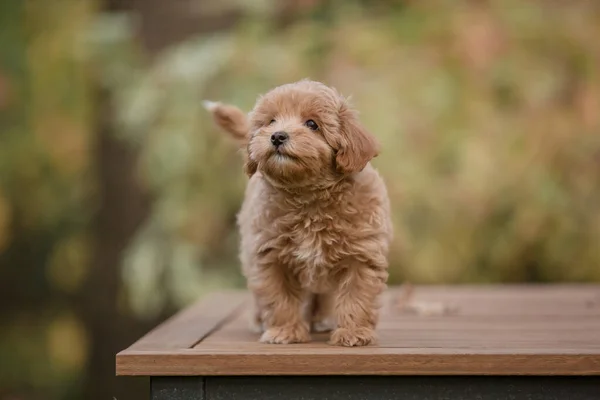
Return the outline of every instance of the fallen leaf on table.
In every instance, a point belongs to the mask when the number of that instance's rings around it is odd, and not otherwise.
[[[436,316],[453,314],[457,312],[458,308],[457,306],[440,302],[415,301],[413,300],[414,288],[409,282],[403,285],[401,293],[396,302],[396,306],[402,311],[422,316]]]

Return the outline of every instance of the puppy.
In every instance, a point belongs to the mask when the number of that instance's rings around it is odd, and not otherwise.
[[[345,346],[361,346],[374,343],[379,306],[378,298],[386,286],[388,275],[388,250],[392,236],[389,200],[383,180],[369,162],[378,154],[378,142],[360,123],[356,113],[336,90],[318,82],[303,80],[277,87],[258,99],[253,110],[247,116],[236,107],[210,102],[204,103],[218,125],[232,135],[245,150],[245,171],[250,177],[238,221],[241,237],[240,257],[244,274],[256,305],[255,322],[262,332],[260,342],[278,344],[310,342],[310,331],[332,331],[329,344]]]

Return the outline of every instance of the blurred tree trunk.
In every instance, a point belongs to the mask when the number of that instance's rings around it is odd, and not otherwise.
[[[115,378],[115,354],[132,343],[160,321],[156,320],[143,324],[135,321],[131,316],[123,315],[119,309],[119,299],[122,295],[120,268],[124,253],[140,224],[149,214],[150,199],[136,179],[137,154],[131,147],[117,139],[113,133],[111,103],[110,94],[99,89],[96,102],[97,122],[97,137],[95,163],[99,188],[100,206],[95,216],[92,230],[94,237],[94,252],[89,272],[82,296],[81,313],[90,337],[90,355],[83,385],[83,398],[87,400],[110,400],[114,398],[131,400],[148,398],[147,378]],[[237,20],[237,16],[227,12],[221,19],[190,12],[186,8],[191,2],[178,0],[167,2],[163,0],[104,0],[103,9],[112,12],[128,10],[140,17],[141,25],[140,38],[150,59],[162,49],[201,31],[216,30],[231,26]]]
[[[81,309],[90,340],[90,351],[83,389],[82,398],[87,400],[128,399],[134,400],[149,398],[147,379],[130,380],[125,383],[115,377],[115,354],[129,345],[148,329],[149,325],[136,322],[133,316],[122,314],[119,309],[119,299],[122,295],[122,281],[120,273],[120,266],[126,249],[137,229],[149,213],[150,199],[136,178],[137,154],[132,147],[116,138],[113,131],[113,115],[110,96],[105,90],[96,89],[96,124],[95,165],[97,177],[99,204],[92,226],[94,245],[93,255],[86,283],[83,288]],[[104,0],[104,11],[115,12],[129,9],[131,1],[124,0]]]
[[[120,313],[118,301],[122,293],[120,267],[124,252],[139,225],[149,213],[149,199],[135,178],[137,156],[127,144],[114,137],[111,122],[110,100],[108,94],[100,92],[97,99],[97,136],[95,162],[99,188],[100,206],[95,216],[92,228],[94,239],[94,251],[86,284],[83,289],[83,318],[89,334],[90,344],[90,354],[85,379],[83,398],[89,400],[120,398],[135,399],[144,394],[144,386],[134,385],[117,388],[117,380],[115,376],[115,354],[130,344],[149,327],[144,324],[136,323],[132,317]]]
[[[141,17],[141,39],[151,57],[163,49],[196,34],[217,31],[232,28],[242,15],[242,11],[237,7],[231,7],[229,1],[225,1],[222,6],[214,6],[215,1],[207,0],[130,0],[132,7]]]

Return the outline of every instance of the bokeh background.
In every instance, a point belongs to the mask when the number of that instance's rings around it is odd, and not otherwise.
[[[391,283],[587,282],[600,281],[600,2],[591,0],[396,1],[260,0],[3,0],[0,4],[0,400],[103,399],[134,400],[147,398],[147,379],[114,378],[114,354],[181,307],[220,287],[243,287],[237,260],[238,237],[234,223],[246,180],[235,145],[215,128],[201,105],[202,99],[223,100],[249,110],[257,96],[273,86],[307,77],[323,81],[352,96],[366,126],[382,141],[384,151],[374,162],[386,179],[393,205],[396,236],[391,255]]]

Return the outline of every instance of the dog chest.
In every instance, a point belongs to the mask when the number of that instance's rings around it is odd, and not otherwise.
[[[297,223],[290,227],[290,247],[291,265],[298,277],[302,286],[316,293],[328,291],[330,287],[330,277],[333,269],[341,259],[341,250],[342,245],[341,234],[329,218],[320,218],[320,216],[299,214]]]

